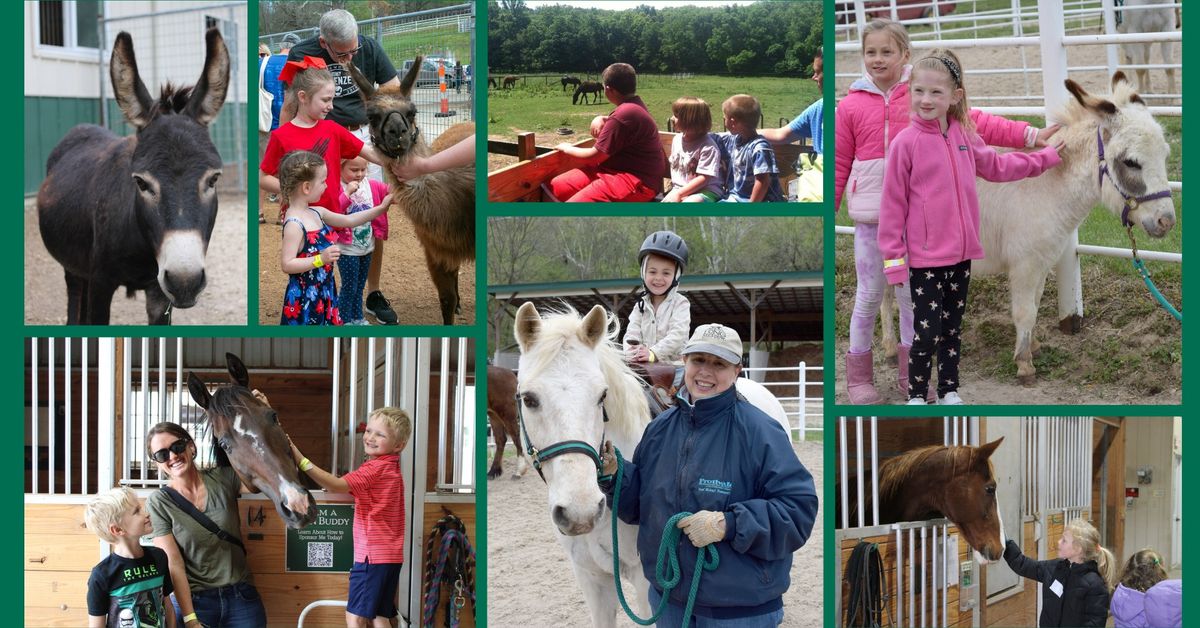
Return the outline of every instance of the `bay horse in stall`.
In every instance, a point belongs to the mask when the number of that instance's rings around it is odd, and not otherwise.
[[[564,94],[567,85],[579,86],[581,82],[579,78],[569,75],[562,75],[561,80],[562,90]]]
[[[1070,78],[1064,84],[1073,97],[1054,120],[1064,126],[1056,135],[1066,143],[1059,152],[1063,163],[1037,177],[1009,183],[978,182],[981,239],[986,257],[972,264],[975,275],[1002,273],[1007,275],[1015,334],[1014,356],[1020,383],[1032,386],[1037,373],[1032,360],[1037,348],[1036,319],[1047,276],[1071,242],[1070,234],[1082,224],[1096,205],[1104,206],[1130,227],[1139,227],[1153,238],[1163,238],[1176,224],[1175,206],[1169,194],[1167,164],[1170,150],[1162,129],[1121,71],[1113,75],[1109,97],[1092,96]],[[896,345],[892,320],[894,297],[885,289],[882,309],[884,350]],[[1076,328],[1080,321],[1067,318],[1060,326]]]
[[[990,457],[1003,441],[1003,437],[979,447],[963,446],[925,446],[886,460],[878,467],[879,524],[946,518],[956,525],[973,550],[980,565],[1001,560],[1006,541],[996,499],[996,480]],[[851,509],[851,519],[856,521],[856,500],[851,499],[853,505],[842,505]],[[873,509],[869,492],[863,499],[865,510]]]
[[[603,86],[600,82],[588,81],[582,81],[575,90],[572,100],[572,104],[587,104],[589,94],[595,95],[591,104],[599,103],[603,90]]]
[[[47,162],[47,174],[37,193],[38,224],[46,249],[63,267],[67,289],[67,324],[109,324],[113,294],[123,285],[131,296],[138,289],[146,292],[146,311],[150,324],[169,324],[172,307],[191,308],[206,285],[205,256],[218,208],[216,184],[222,172],[222,160],[207,130],[222,108],[229,82],[230,56],[217,28],[206,32],[206,57],[200,78],[192,88],[164,85],[158,98],[153,98],[140,78],[131,36],[124,31],[116,36],[109,69],[114,93],[126,120],[137,130],[134,136],[120,137],[97,125],[79,125],[70,130],[52,151]]]
[[[277,413],[251,391],[248,372],[243,362],[231,353],[226,353],[226,359],[232,385],[219,386],[212,394],[200,378],[189,371],[188,389],[194,401],[205,410],[206,421],[217,444],[225,452],[243,484],[266,494],[287,526],[294,529],[302,528],[316,520],[318,510],[312,495],[302,484],[299,470],[291,454],[290,441],[279,424]]]

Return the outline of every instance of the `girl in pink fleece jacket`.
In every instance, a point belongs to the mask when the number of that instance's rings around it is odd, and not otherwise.
[[[836,119],[835,207],[840,207],[844,193],[849,214],[855,222],[854,247],[857,285],[849,333],[849,349],[846,356],[846,380],[851,405],[879,404],[882,400],[873,383],[873,357],[871,351],[875,323],[887,283],[878,244],[879,211],[886,157],[894,137],[908,125],[910,110],[909,75],[910,42],[904,26],[888,20],[874,20],[864,28],[863,57],[866,73],[852,84],[848,95],[838,104]],[[1041,144],[1057,129],[1053,127],[1039,131],[1025,122],[1014,122],[971,109],[969,114],[983,140],[991,145],[1020,148]],[[907,396],[907,366],[913,335],[912,309],[907,286],[898,286],[895,292],[899,306],[900,330],[898,388]]]
[[[934,352],[938,358],[938,404],[955,405],[963,403],[957,394],[962,322],[970,276],[970,260],[984,257],[979,235],[979,207],[975,184],[976,175],[990,181],[1013,181],[1036,176],[1061,162],[1054,146],[1032,153],[997,153],[976,134],[967,110],[960,60],[949,50],[936,49],[914,65],[911,82],[912,124],[897,135],[890,149],[884,180],[879,220],[878,242],[888,284],[910,283],[914,319],[914,333],[908,365],[908,404],[925,404]]]

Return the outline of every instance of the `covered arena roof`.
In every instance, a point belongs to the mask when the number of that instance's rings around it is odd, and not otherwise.
[[[818,271],[805,272],[716,274],[712,275],[685,275],[680,281],[680,290],[691,302],[692,328],[705,323],[719,322],[737,330],[744,340],[817,341],[822,340],[823,274]],[[488,285],[488,296],[504,304],[510,319],[518,306],[531,301],[540,309],[555,307],[565,302],[583,313],[598,303],[616,312],[624,325],[635,303],[642,284],[639,278],[613,279],[505,285]],[[758,330],[751,335],[751,320]]]

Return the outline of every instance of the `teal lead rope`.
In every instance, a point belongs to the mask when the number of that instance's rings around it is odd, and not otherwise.
[[[1151,279],[1149,273],[1141,259],[1135,257],[1132,261],[1135,269],[1142,278],[1151,294],[1165,310],[1173,316],[1177,321],[1182,322],[1182,313],[1167,301]]]
[[[614,447],[617,464],[614,489],[614,505],[611,525],[613,544],[613,565],[614,579],[619,601],[627,616],[634,622],[642,626],[654,624],[666,608],[671,592],[680,582],[681,577],[678,553],[678,545],[682,532],[677,526],[678,521],[693,514],[689,512],[680,512],[671,517],[665,525],[659,547],[655,572],[657,582],[664,592],[661,599],[651,618],[643,619],[637,616],[628,604],[624,596],[620,579],[620,565],[618,539],[618,519],[615,506],[619,503],[624,462],[619,450]],[[714,543],[700,549],[689,592],[682,625],[686,628],[690,623],[702,572],[715,570],[719,565],[719,555]]]

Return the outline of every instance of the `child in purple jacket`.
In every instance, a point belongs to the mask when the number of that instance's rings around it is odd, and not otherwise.
[[[1182,580],[1168,580],[1162,556],[1152,549],[1143,549],[1132,555],[1127,562],[1121,575],[1119,584],[1113,593],[1110,607],[1115,628],[1173,628],[1182,626]]]
[[[999,153],[985,145],[973,129],[963,88],[961,63],[950,50],[936,49],[913,66],[910,82],[912,116],[910,125],[898,134],[891,146],[885,172],[880,212],[878,243],[888,284],[899,284],[909,280],[913,307],[913,340],[908,363],[908,405],[925,404],[935,351],[938,358],[938,405],[960,405],[958,368],[961,344],[961,327],[970,276],[970,260],[984,257],[979,232],[979,207],[975,184],[976,175],[991,181],[1013,181],[1038,175],[1061,162],[1054,145],[1032,153]]]

